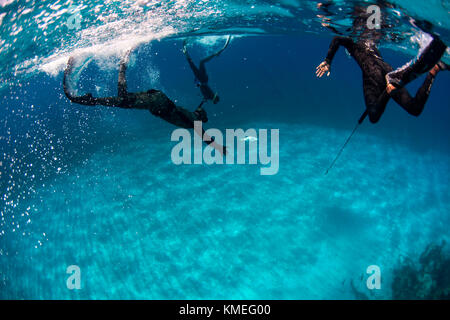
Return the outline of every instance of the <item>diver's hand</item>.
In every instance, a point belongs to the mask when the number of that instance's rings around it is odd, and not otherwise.
[[[386,92],[390,95],[395,89],[396,91],[396,87],[393,85],[389,83],[388,83],[386,88]]]
[[[321,78],[326,72],[328,77],[330,74],[330,69],[331,67],[329,63],[325,61],[323,61],[316,69],[316,76],[319,78]]]
[[[386,84],[386,88],[385,90],[387,94],[392,95],[390,94],[398,88],[390,82],[390,74],[386,74],[385,76]]]

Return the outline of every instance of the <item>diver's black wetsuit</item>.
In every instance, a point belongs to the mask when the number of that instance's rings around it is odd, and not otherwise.
[[[434,78],[429,72],[424,82],[417,92],[416,96],[413,99],[405,88],[400,87],[389,94],[385,91],[387,84],[385,77],[388,73],[392,72],[393,68],[383,60],[375,42],[369,39],[362,39],[356,42],[347,37],[335,37],[332,41],[325,61],[330,65],[339,47],[344,46],[359,65],[363,74],[363,87],[366,106],[371,123],[376,123],[380,118],[383,113],[388,102],[391,97],[410,114],[416,116],[420,115],[428,98]],[[445,43],[435,37],[430,44],[421,54],[415,62],[398,71],[391,73],[393,79],[399,79],[398,84],[402,87],[422,74],[429,71],[440,60],[446,49]]]
[[[186,57],[189,64],[198,82],[198,87],[199,87],[205,101],[208,100],[213,100],[216,96],[212,89],[209,87],[208,82],[208,77],[205,66],[205,63],[210,60],[211,56],[210,59],[206,61],[205,60],[205,59],[201,61],[198,68],[197,67],[190,56],[189,56],[187,52],[186,53]]]
[[[143,109],[148,110],[153,114],[176,126],[188,129],[194,128],[194,121],[208,122],[206,112],[202,109],[191,112],[183,108],[176,106],[165,94],[160,91],[152,89],[145,92],[131,93],[127,91],[127,87],[125,74],[126,70],[126,62],[121,60],[118,83],[118,97],[95,98],[89,93],[83,96],[74,96],[70,91],[68,87],[67,78],[73,70],[74,59],[70,58],[66,69],[64,73],[63,85],[65,94],[72,102],[84,105],[92,106],[99,105],[129,109]]]
[[[219,98],[217,94],[213,92],[213,90],[209,87],[208,83],[209,79],[206,70],[205,64],[211,60],[215,57],[217,57],[225,50],[228,45],[230,41],[231,37],[228,37],[227,41],[225,45],[222,49],[215,53],[201,60],[198,68],[195,64],[187,51],[186,44],[185,40],[184,47],[184,53],[197,81],[198,81],[198,85],[202,94],[204,99],[203,102],[210,100],[215,104],[219,102]]]

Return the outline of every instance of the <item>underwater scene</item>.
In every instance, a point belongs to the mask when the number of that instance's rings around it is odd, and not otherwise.
[[[153,299],[203,299],[331,300],[450,299],[450,97],[450,49],[450,0],[335,1],[289,0],[0,0],[0,299]]]

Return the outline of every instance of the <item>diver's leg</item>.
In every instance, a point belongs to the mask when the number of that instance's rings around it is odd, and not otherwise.
[[[206,113],[200,106],[195,112],[191,112],[183,108],[176,106],[163,92],[154,90],[152,93],[152,97],[153,103],[150,108],[151,113],[176,126],[187,129],[193,129],[202,139],[206,144],[211,146],[223,155],[226,154],[226,147],[218,144],[214,140],[214,139],[205,135],[205,130],[198,132],[194,124],[195,121],[200,121],[204,123],[208,121]]]
[[[128,94],[127,87],[126,74],[127,66],[131,52],[131,50],[128,50],[125,55],[120,62],[119,70],[118,85],[118,97],[121,99],[125,100]]]
[[[152,90],[148,92],[151,93],[151,102],[149,105],[149,111],[154,115],[161,118],[170,123],[179,127],[186,128],[194,128],[194,121],[199,121],[206,122],[207,120],[206,113],[203,109],[192,112],[183,108],[176,106],[163,92],[156,90]]]
[[[100,105],[112,107],[121,107],[122,101],[123,100],[117,97],[104,97],[96,98],[98,97],[93,97],[93,101],[94,101],[96,105]]]
[[[64,72],[63,85],[64,92],[67,98],[71,101],[75,103],[84,105],[93,106],[97,104],[97,102],[93,96],[89,93],[85,95],[81,96],[77,96],[70,92],[71,91],[68,84],[68,79],[72,72],[74,64],[75,64],[75,59],[72,57],[70,57],[66,68]]]
[[[386,75],[386,80],[388,84],[392,84],[396,87],[402,87],[415,79],[421,75],[427,72],[437,64],[445,52],[447,48],[446,46],[439,38],[435,37],[427,47],[423,51],[419,53],[418,57],[408,63],[404,66],[396,70],[391,72]]]
[[[186,55],[187,60],[190,67],[193,72],[196,79],[198,81],[201,83],[203,82],[207,82],[207,75],[205,80],[205,70],[201,71],[201,69],[197,68],[197,67],[190,56],[188,55]]]
[[[429,72],[424,82],[417,92],[415,97],[413,99],[406,88],[402,88],[395,90],[391,93],[392,98],[405,110],[410,114],[414,116],[419,116],[422,112],[424,108],[426,102],[429,96],[431,88],[435,78],[435,73]]]
[[[170,120],[165,120],[180,127],[188,129],[194,129],[195,133],[199,135],[204,143],[211,146],[222,154],[222,156],[226,154],[226,147],[215,142],[215,139],[207,135],[204,129],[200,131],[198,129],[194,124],[195,121],[199,121],[205,123],[208,121],[206,113],[200,106],[196,111],[192,112],[180,107],[175,107],[172,112]]]
[[[68,86],[67,79],[70,75],[72,71],[74,63],[74,58],[70,57],[68,64],[64,72],[64,77],[63,84],[64,92],[68,99],[75,103],[91,106],[99,105],[112,106],[117,106],[119,103],[119,99],[116,97],[101,98],[97,98],[93,97],[91,93],[88,93],[82,96],[76,96],[71,93]]]
[[[204,123],[208,122],[208,120],[207,115],[205,110],[201,108],[193,112],[191,112],[181,107],[176,106],[172,114],[172,119],[179,123],[179,126],[186,128],[193,128],[194,126],[194,121],[200,121]]]
[[[206,75],[206,71],[205,64],[214,58],[219,56],[228,46],[230,42],[231,38],[231,36],[228,36],[227,40],[223,48],[221,49],[217,52],[201,60],[199,66],[200,72],[205,73]]]
[[[126,97],[128,91],[127,90],[126,71],[127,66],[126,65],[125,63],[121,63],[120,66],[119,70],[118,85],[118,94],[119,98],[123,98]]]
[[[201,60],[201,65],[202,63],[204,64],[208,62],[215,57],[217,57],[226,49],[230,42],[231,38],[231,36],[228,36],[227,40],[223,48],[218,51],[215,53]]]
[[[196,77],[198,77],[198,76],[200,73],[199,69],[197,67],[190,56],[187,56],[187,60],[190,67]]]
[[[71,56],[68,61],[66,69],[64,71],[63,86],[64,92],[67,98],[73,102],[86,105],[94,105],[92,100],[93,96],[89,94],[82,96],[75,96],[71,91],[69,87],[68,79],[70,76],[72,72],[75,63],[75,59]]]
[[[363,86],[365,102],[367,110],[371,123],[377,123],[381,117],[385,110],[387,104],[390,98],[389,95],[383,95],[382,89],[370,80],[364,78],[363,82]]]
[[[67,65],[64,71],[63,85],[63,89],[65,94],[68,99],[72,100],[74,97],[70,91],[69,89],[68,82],[67,78],[71,75],[74,63],[74,58],[72,57],[70,57],[68,61]]]
[[[189,65],[194,74],[196,78],[198,78],[199,72],[199,70],[193,61],[189,54],[187,50],[187,40],[185,40],[183,44],[183,52],[185,55]]]
[[[181,107],[175,106],[169,112],[165,112],[158,115],[168,122],[182,128],[190,129],[194,128],[194,121],[200,121],[204,123],[208,121],[206,113],[203,109],[198,110],[192,112]]]
[[[75,103],[89,106],[104,105],[102,106],[116,107],[120,106],[121,101],[122,100],[117,97],[107,97],[101,98],[93,97],[91,93],[88,93],[82,96],[73,96],[69,97],[70,100]]]

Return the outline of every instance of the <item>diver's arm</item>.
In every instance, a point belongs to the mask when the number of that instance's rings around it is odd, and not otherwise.
[[[341,45],[348,49],[350,49],[353,44],[353,40],[351,38],[345,37],[334,37],[330,45],[327,55],[325,59],[316,69],[316,76],[320,78],[325,74],[330,75],[331,63],[337,51]]]
[[[353,45],[353,41],[351,38],[345,37],[334,37],[332,41],[331,42],[330,47],[328,50],[327,57],[325,58],[325,62],[326,62],[330,65],[333,60],[334,56],[339,48],[340,46],[344,46],[347,49],[351,49],[349,48]]]
[[[325,61],[326,62],[330,65],[331,65],[333,59],[336,53],[340,46],[343,46],[348,49],[354,44],[352,39],[348,37],[343,37],[338,36],[334,37],[330,45]]]

